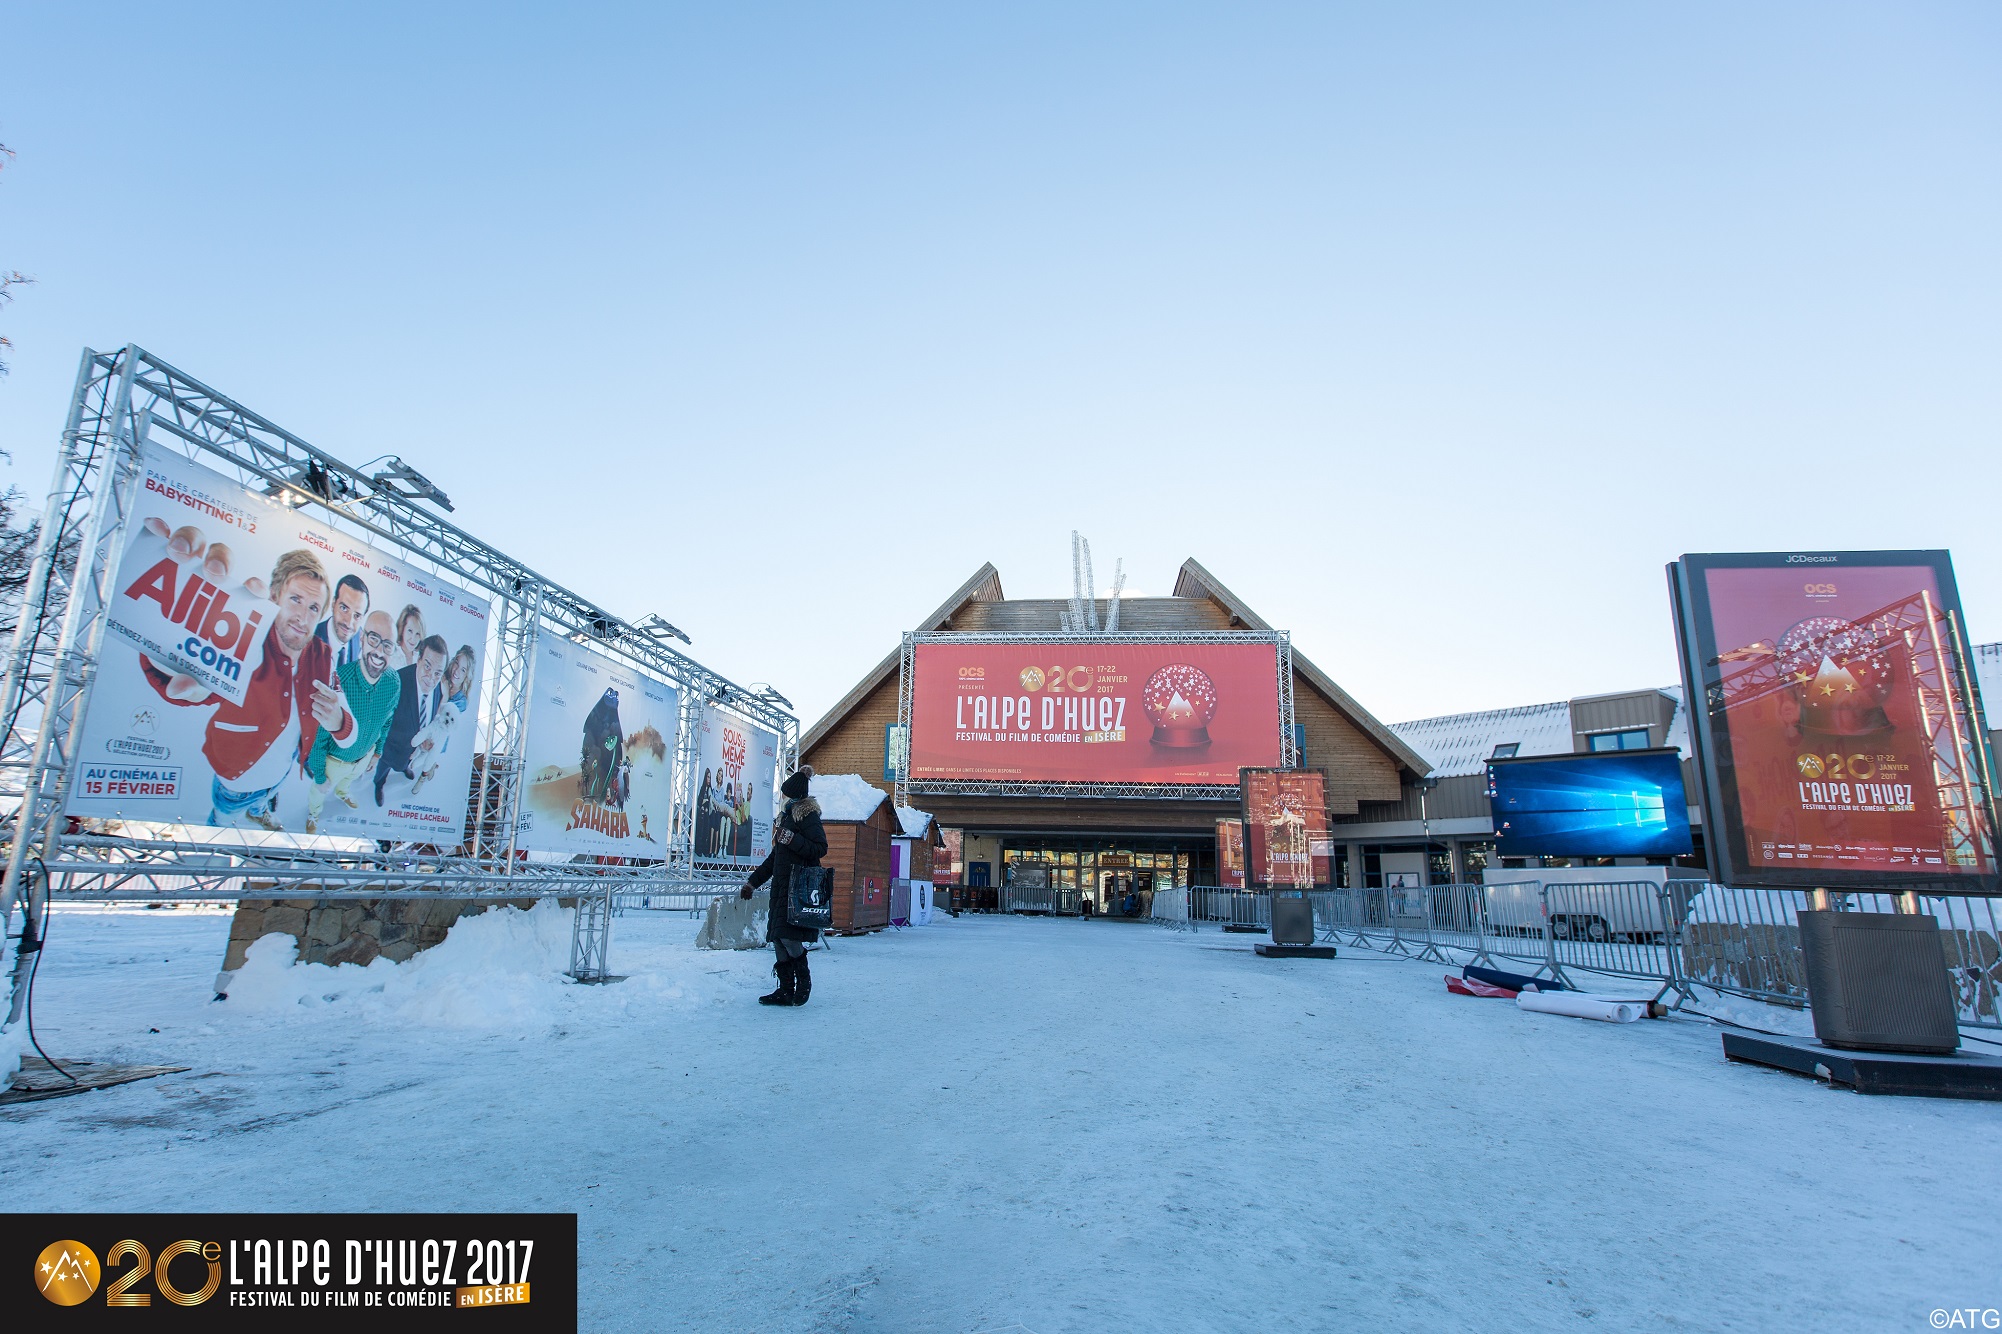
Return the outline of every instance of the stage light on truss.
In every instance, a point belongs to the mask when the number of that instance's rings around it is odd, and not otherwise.
[[[396,456],[386,456],[380,461],[384,466],[370,477],[378,487],[404,498],[429,500],[448,512],[455,509],[449,498],[426,477]]]
[[[768,683],[754,682],[752,687],[756,697],[789,710],[793,707],[789,700]]]
[[[638,621],[634,628],[644,632],[658,640],[675,639],[685,644],[693,644],[690,636],[657,614],[649,613]]]

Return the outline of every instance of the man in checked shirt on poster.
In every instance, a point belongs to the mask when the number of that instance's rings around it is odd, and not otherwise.
[[[231,704],[191,677],[166,671],[142,655],[140,663],[148,681],[167,702],[182,707],[213,707],[202,750],[213,772],[209,825],[240,826],[245,818],[270,831],[284,829],[276,813],[281,788],[295,772],[301,772],[321,729],[328,729],[337,745],[349,740],[355,726],[332,679],[333,649],[315,633],[329,602],[330,583],[317,557],[306,548],[283,553],[272,572],[267,592],[276,609],[241,705]],[[226,579],[231,555],[223,544],[208,545],[198,530],[184,526],[170,537],[169,551],[205,561],[205,569],[218,585]],[[245,579],[243,587],[254,595],[267,590],[262,579]]]

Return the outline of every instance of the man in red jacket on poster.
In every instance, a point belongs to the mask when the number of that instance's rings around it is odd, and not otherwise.
[[[244,815],[267,831],[284,829],[275,812],[281,787],[294,772],[300,772],[321,728],[329,729],[336,743],[345,743],[354,726],[332,677],[333,649],[315,633],[329,601],[330,582],[316,555],[301,548],[281,555],[272,572],[268,593],[276,609],[241,705],[220,698],[192,677],[167,672],[142,655],[141,664],[149,683],[169,703],[185,707],[216,706],[206,728],[203,753],[213,771],[209,825],[239,826]],[[201,535],[185,530],[175,535],[186,550],[200,547]],[[226,577],[227,550],[219,545],[206,551],[212,569],[220,555]],[[244,587],[255,595],[262,581],[247,578]]]

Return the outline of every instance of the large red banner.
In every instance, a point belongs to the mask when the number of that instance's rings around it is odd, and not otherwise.
[[[1993,875],[1985,796],[1978,788],[1978,757],[1967,752],[1967,707],[1953,665],[1952,634],[1934,569],[1918,565],[1851,566],[1834,568],[1710,568],[1703,573],[1715,653],[1710,689],[1723,752],[1716,758],[1735,794],[1748,880],[1768,871],[1842,873]]]
[[[1274,767],[1282,757],[1275,644],[1194,644],[1054,641],[1038,643],[920,643],[915,648],[909,771],[912,781],[1075,782],[1237,785],[1241,767]]]

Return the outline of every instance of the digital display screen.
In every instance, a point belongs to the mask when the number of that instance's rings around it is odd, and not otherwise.
[[[1488,787],[1498,852],[1501,856],[1674,856],[1691,854],[1693,848],[1680,757],[1674,749],[1616,752],[1495,761],[1488,766]]]

